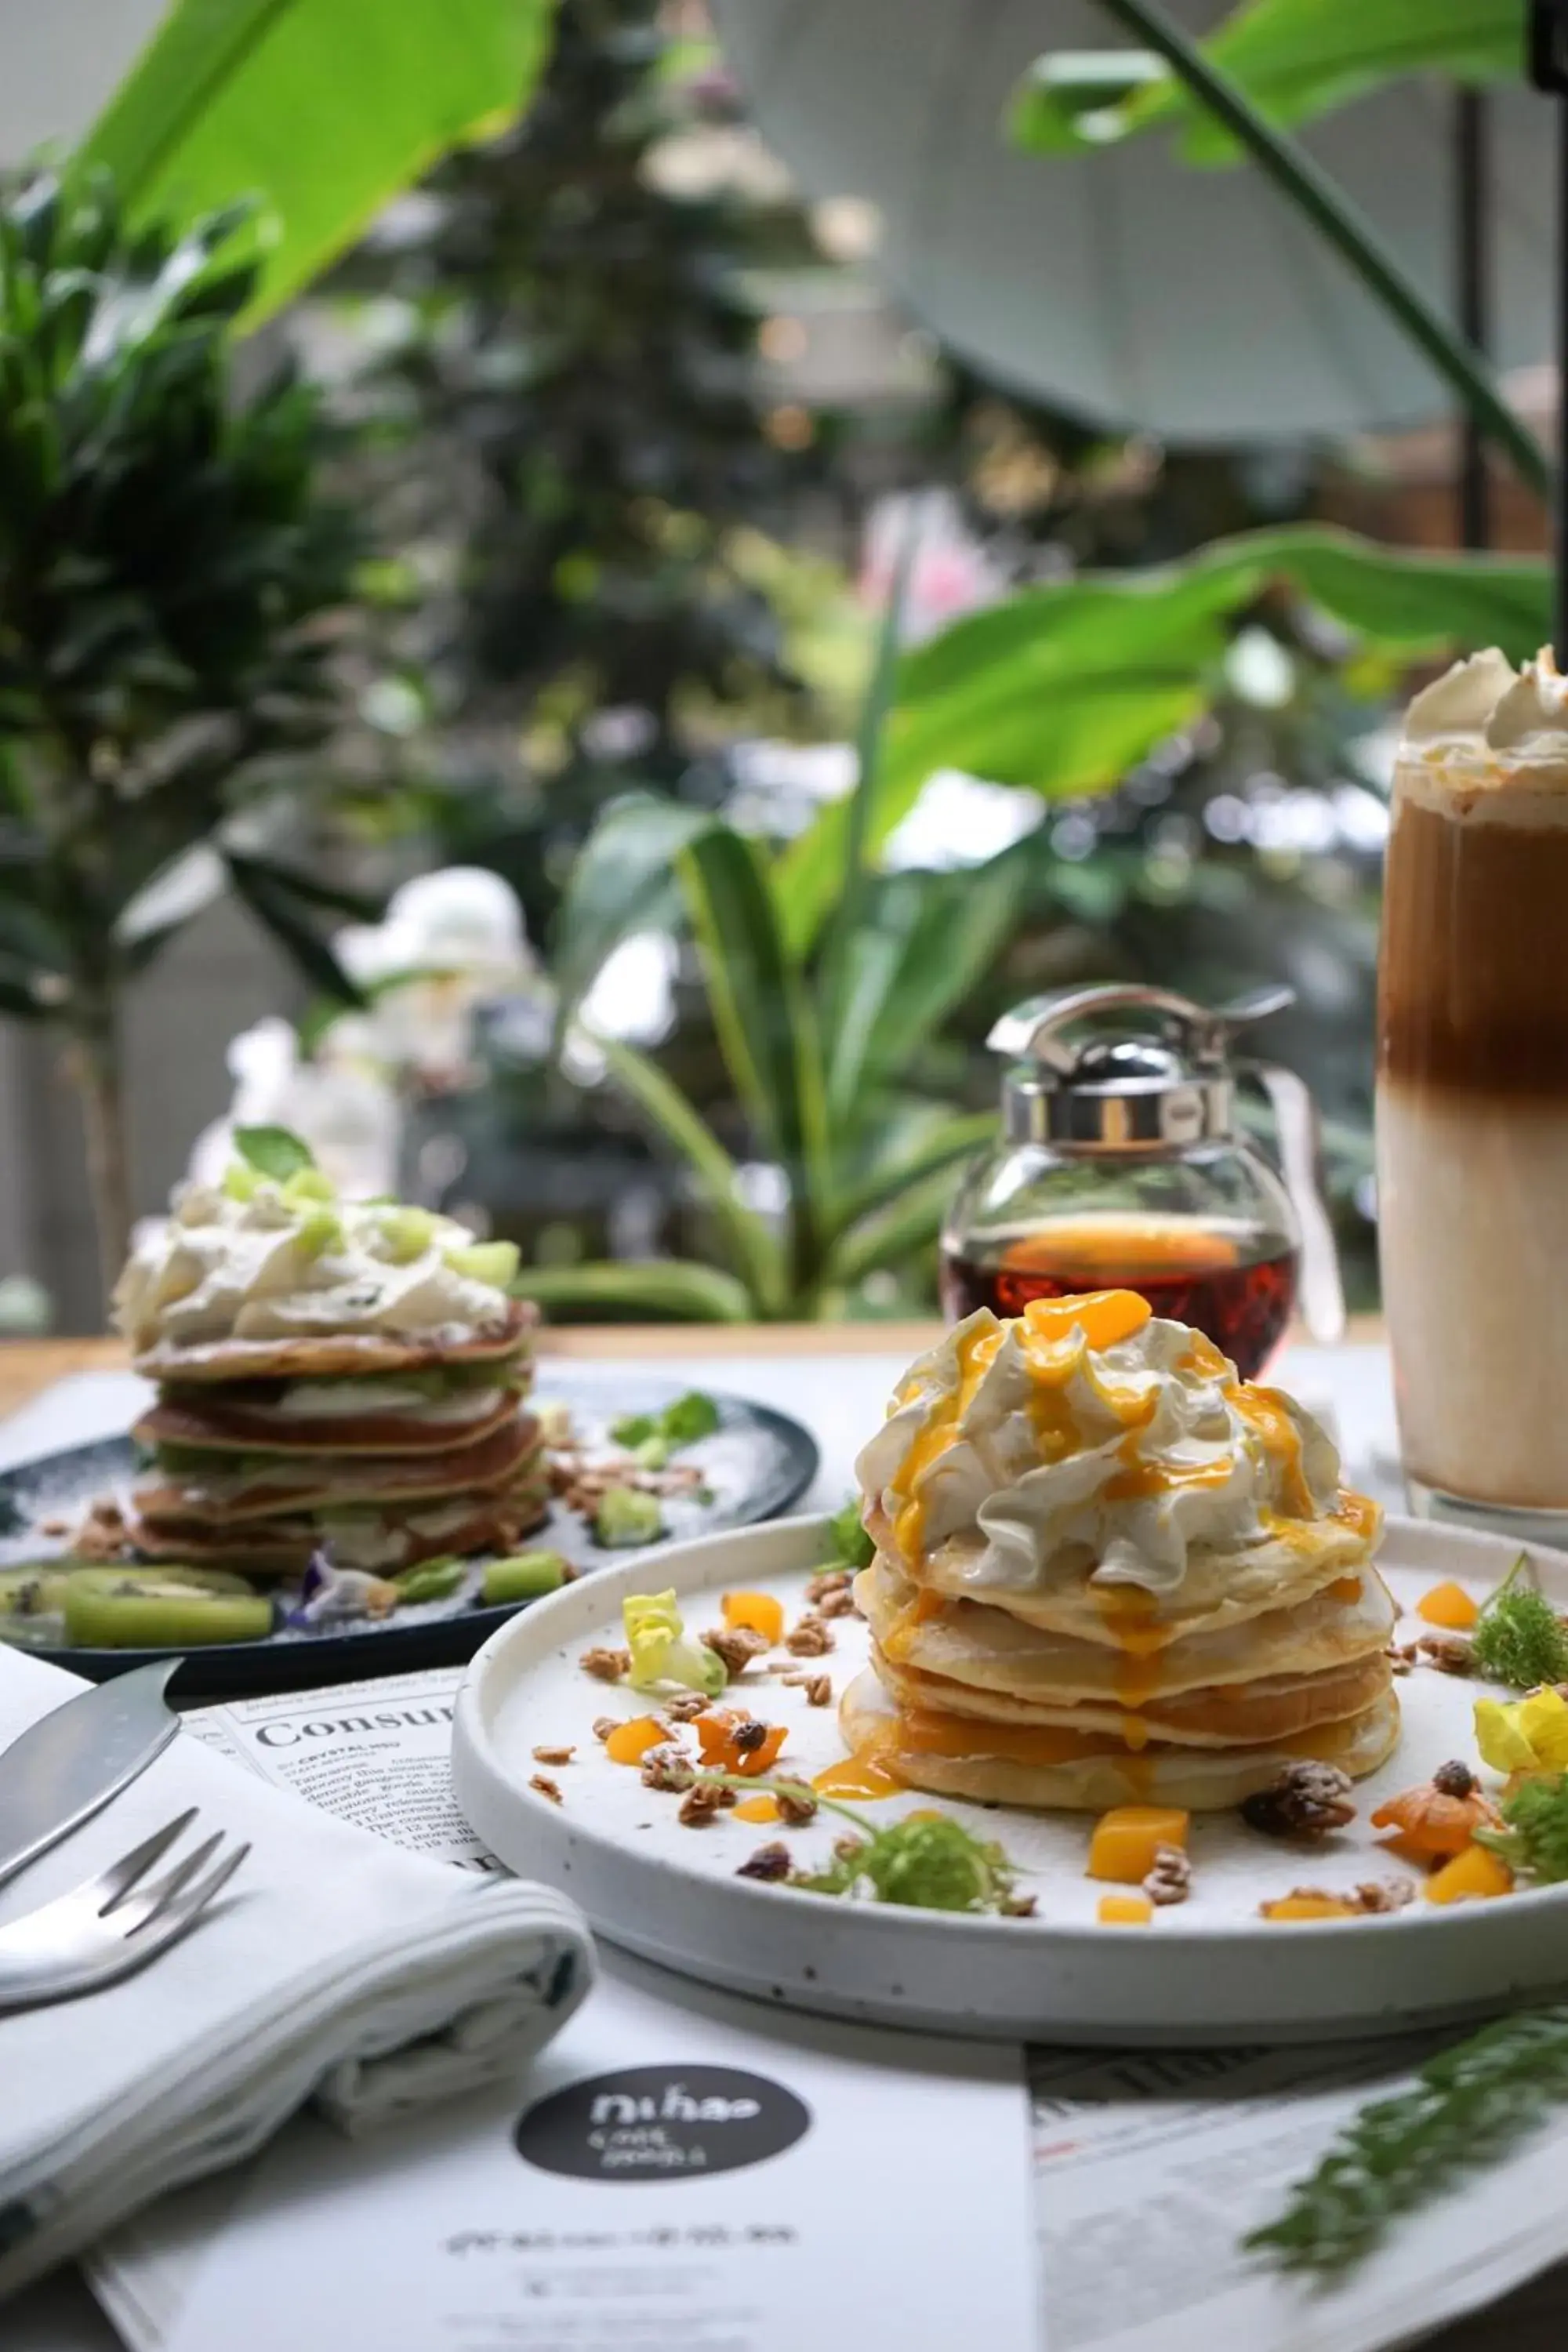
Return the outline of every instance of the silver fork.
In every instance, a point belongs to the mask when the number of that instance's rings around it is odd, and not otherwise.
[[[98,1876],[0,1927],[0,2011],[39,2005],[100,1988],[133,1972],[180,1938],[232,1878],[250,1850],[245,1843],[215,1862],[224,1833],[215,1832],[162,1877],[146,1884],[147,1874],[173,1847],[197,1816],[194,1806],[150,1837]]]

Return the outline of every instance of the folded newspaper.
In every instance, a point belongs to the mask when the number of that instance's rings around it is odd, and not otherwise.
[[[1288,2050],[1120,2053],[1041,2049],[1030,2053],[1040,2306],[1038,2352],[1209,2352],[1221,2344],[1256,2352],[1381,2352],[1488,2304],[1568,2253],[1568,2212],[1560,2184],[1568,2149],[1568,2111],[1453,2193],[1405,2218],[1371,2258],[1331,2286],[1290,2278],[1241,2247],[1246,2232],[1278,2214],[1290,2185],[1312,2168],[1345,2121],[1370,2097],[1397,2094],[1435,2044],[1431,2038]],[[457,1813],[447,1764],[458,1670],[203,1709],[186,1717],[193,1732],[266,1778],[393,1840],[473,1874],[500,1872]],[[88,2274],[132,2352],[161,2352],[175,2326],[205,2242],[221,2230],[237,2186],[231,2175],[153,2206],[96,2249]],[[669,1979],[671,2013],[679,2013],[681,1985]]]

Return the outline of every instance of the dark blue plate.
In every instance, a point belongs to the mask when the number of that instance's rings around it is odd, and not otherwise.
[[[205,1645],[189,1650],[173,1691],[179,1699],[256,1695],[465,1662],[514,1608],[479,1605],[468,1596],[478,1586],[482,1561],[476,1562],[466,1591],[397,1611],[387,1620],[314,1630],[283,1629],[258,1642]],[[800,1497],[816,1475],[820,1456],[815,1440],[803,1425],[768,1407],[712,1391],[720,1429],[677,1457],[701,1466],[710,1500],[679,1494],[664,1498],[665,1540],[681,1540],[777,1517]],[[42,1535],[42,1521],[79,1513],[85,1504],[127,1485],[137,1470],[137,1452],[128,1436],[99,1441],[44,1455],[0,1473],[0,1567],[47,1558],[67,1549],[60,1538]],[[679,1385],[636,1379],[585,1381],[546,1363],[535,1402],[569,1407],[575,1433],[592,1443],[622,1416],[657,1412],[685,1391]],[[602,1549],[581,1517],[552,1502],[548,1521],[523,1539],[524,1547],[556,1549],[584,1571],[636,1556],[628,1549]],[[174,1652],[29,1646],[37,1654],[99,1681]]]

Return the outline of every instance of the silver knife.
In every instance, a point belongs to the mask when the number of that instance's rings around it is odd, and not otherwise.
[[[89,1687],[37,1720],[0,1752],[0,1885],[90,1818],[153,1762],[179,1730],[179,1720],[163,1694],[182,1659],[158,1661]]]

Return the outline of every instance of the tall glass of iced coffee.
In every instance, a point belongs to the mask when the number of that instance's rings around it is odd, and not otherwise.
[[[1413,702],[1397,762],[1380,964],[1377,1102],[1380,1245],[1404,1460],[1415,1510],[1532,1540],[1568,1544],[1568,688],[1546,653],[1519,672],[1495,649],[1457,666]]]

